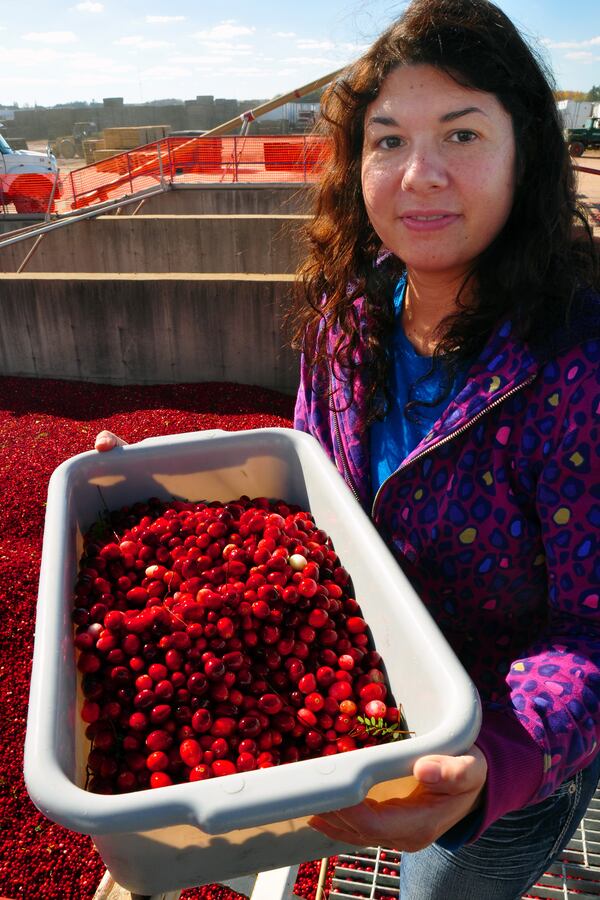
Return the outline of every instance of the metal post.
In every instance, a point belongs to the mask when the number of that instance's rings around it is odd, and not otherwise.
[[[323,857],[321,861],[316,891],[315,900],[325,900],[325,885],[329,861],[329,858]]]
[[[57,170],[51,192],[49,198],[48,204],[45,216],[45,221],[47,222],[51,220],[50,210],[53,204],[59,177],[60,169]]]
[[[70,177],[71,185],[73,197],[73,208],[76,208],[76,193],[73,176],[73,172],[71,170]]]
[[[28,252],[20,265],[17,270],[17,275],[23,272],[27,264],[37,249],[40,243],[45,236],[45,233],[43,233],[38,235],[33,245]]]
[[[234,168],[234,182],[238,182],[239,178],[238,162],[237,145],[237,138],[235,135],[233,138]]]
[[[304,134],[303,139],[303,169],[304,183],[308,182],[307,181],[307,164],[306,160],[307,152],[307,146],[306,137]]]
[[[126,153],[128,173],[130,185],[130,190],[132,194],[134,193],[133,184],[132,173],[130,159],[129,152]]]
[[[166,137],[167,145],[167,152],[169,164],[169,179],[172,184],[173,178],[173,165],[171,151],[170,142],[170,138]]]
[[[160,141],[157,141],[157,148],[158,162],[160,177],[160,183],[163,190],[165,187],[163,168],[161,152]]]

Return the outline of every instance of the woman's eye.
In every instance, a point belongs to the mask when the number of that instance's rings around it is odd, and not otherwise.
[[[398,147],[402,144],[402,139],[397,136],[386,136],[378,141],[378,146],[388,150]]]
[[[463,143],[467,143],[471,142],[477,138],[477,136],[474,132],[467,130],[463,130],[452,133],[451,139],[457,142]]]

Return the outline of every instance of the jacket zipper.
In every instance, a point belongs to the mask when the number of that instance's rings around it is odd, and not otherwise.
[[[373,501],[371,512],[371,517],[374,521],[375,513],[375,509],[380,493],[389,480],[406,468],[407,468],[441,446],[447,443],[466,431],[475,423],[497,406],[516,393],[523,389],[534,381],[536,374],[530,376],[519,385],[515,387],[483,409],[470,420],[455,431],[446,436],[430,447],[423,450],[408,463],[404,462],[392,473],[386,478],[379,488]]]

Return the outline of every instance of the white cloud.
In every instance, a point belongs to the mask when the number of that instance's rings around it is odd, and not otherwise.
[[[24,40],[50,44],[65,44],[77,42],[79,39],[72,31],[49,31],[47,32],[31,32],[22,36]]]
[[[333,50],[336,46],[329,40],[319,41],[312,39],[298,39],[297,44],[299,49],[316,50]]]
[[[98,2],[94,2],[94,0],[84,0],[84,2],[77,3],[72,9],[82,12],[94,13],[99,13],[103,12],[104,8],[103,3]]]
[[[344,43],[339,44],[338,48],[346,53],[355,55],[359,55],[363,53],[368,49],[370,45],[365,43],[342,42]]]
[[[91,52],[58,50],[52,47],[17,47],[13,48],[5,47],[0,47],[0,56],[5,64],[15,70],[21,70],[29,68],[39,69],[43,65],[50,66],[56,73],[61,67],[77,70],[77,83],[79,83],[79,75],[87,71],[92,72],[107,72],[111,75],[133,72],[136,68],[130,64],[123,64],[110,57]],[[73,77],[70,72],[69,78]]]
[[[16,48],[8,47],[0,47],[0,53],[4,66],[12,69],[32,67],[34,68],[47,63],[54,63],[63,59],[63,55],[51,48],[38,48],[20,47]],[[3,84],[6,78],[3,76]]]
[[[201,64],[206,61],[206,57],[203,55],[176,55],[171,56],[168,60],[169,64],[176,66],[193,66]]]
[[[124,46],[131,47],[134,49],[154,49],[172,46],[169,42],[159,40],[147,39],[140,35],[121,37],[113,42],[116,46]]]
[[[594,58],[594,53],[587,51],[577,51],[565,54],[565,58],[578,61],[582,63],[592,62]]]
[[[183,77],[189,74],[189,70],[184,69],[171,66],[161,66],[163,65],[144,69],[141,74],[143,79],[162,80],[171,80],[172,78]]]
[[[554,41],[551,39],[545,38],[541,42],[551,49],[577,49],[596,45],[600,45],[600,35],[589,39],[578,41]]]
[[[296,65],[305,65],[309,66],[314,65],[325,66],[335,68],[337,65],[339,68],[339,62],[326,57],[296,56],[298,57],[287,57],[285,61]]]
[[[296,32],[275,32],[274,35],[275,37],[284,38],[292,38],[296,36]]]
[[[263,75],[265,74],[263,69],[256,67],[249,67],[231,66],[227,66],[227,72],[235,75],[244,76],[248,76]]]
[[[226,20],[208,30],[203,30],[195,33],[191,36],[202,41],[210,40],[209,41],[217,40],[216,41],[226,40],[252,34],[257,30],[253,27],[236,24],[236,20],[231,20]]]
[[[253,47],[249,44],[237,44],[229,42],[214,42],[209,47],[209,53],[219,55],[223,52],[243,56],[253,54]]]
[[[182,15],[167,16],[157,15],[148,15],[145,19],[146,23],[151,24],[168,24],[174,22],[178,22],[186,20],[186,17]]]

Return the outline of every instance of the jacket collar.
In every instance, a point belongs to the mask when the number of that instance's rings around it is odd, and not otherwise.
[[[438,421],[403,463],[403,469],[422,453],[431,449],[457,431],[468,425],[489,407],[503,400],[507,395],[535,377],[540,365],[526,344],[514,336],[511,321],[505,320],[498,325],[469,371],[464,387],[450,403]],[[337,438],[354,491],[365,508],[370,509],[372,494],[370,470],[369,436],[364,424],[366,416],[366,367],[360,365],[362,353],[355,361],[359,363],[353,390],[332,373],[332,387],[336,390],[334,400],[339,428]]]
[[[464,387],[451,402],[431,430],[411,453],[403,465],[407,465],[425,449],[429,450],[453,433],[468,425],[488,408],[500,402],[509,394],[533,378],[539,369],[539,364],[526,344],[513,336],[511,323],[507,320],[500,324],[491,336],[479,357],[469,370]]]

